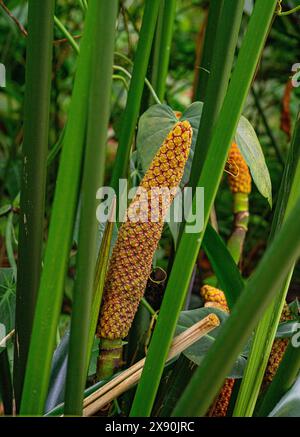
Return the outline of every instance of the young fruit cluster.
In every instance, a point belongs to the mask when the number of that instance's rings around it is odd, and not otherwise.
[[[225,295],[223,291],[216,288],[208,285],[204,285],[201,289],[200,293],[205,303],[205,306],[213,306],[222,309],[227,312],[229,312],[229,310],[225,296]]]
[[[176,124],[165,140],[155,156],[141,183],[140,188],[131,203],[127,211],[126,220],[120,228],[115,246],[110,261],[106,279],[103,299],[97,331],[99,338],[112,340],[121,339],[127,336],[151,272],[153,256],[159,242],[163,228],[165,214],[173,199],[177,188],[181,181],[190,149],[192,137],[192,129],[188,121],[183,121]],[[156,189],[166,189],[174,191],[170,196],[161,196]]]
[[[227,378],[221,390],[214,403],[211,407],[208,414],[209,416],[218,417],[225,417],[228,409],[235,380],[230,378]],[[200,290],[200,294],[204,301],[206,307],[213,307],[218,308],[224,311],[229,312],[229,310],[224,292],[221,290],[214,287],[208,285],[204,285]]]
[[[249,194],[251,191],[251,177],[249,169],[236,143],[232,143],[228,158],[229,173],[228,180],[230,189],[232,193],[240,193]]]

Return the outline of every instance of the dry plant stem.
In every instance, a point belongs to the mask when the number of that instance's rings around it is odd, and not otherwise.
[[[123,393],[139,381],[143,368],[146,359],[144,358],[132,366],[120,375],[118,376],[84,400],[84,416],[90,416],[94,414],[104,406]],[[220,323],[218,318],[215,314],[211,314],[179,335],[174,339],[168,355],[167,361],[169,361],[178,355],[184,350],[190,346],[217,327],[218,327]]]
[[[14,336],[15,332],[14,328],[13,330],[2,339],[0,343],[0,348],[5,347],[6,343]]]

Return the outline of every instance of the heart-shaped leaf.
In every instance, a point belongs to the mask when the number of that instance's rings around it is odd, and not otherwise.
[[[213,313],[217,315],[221,323],[220,327],[215,329],[188,348],[183,353],[189,360],[199,366],[203,358],[211,346],[213,345],[223,323],[225,323],[229,316],[227,313],[215,308],[208,308],[204,307],[193,310],[181,312],[176,329],[176,336],[206,317],[210,314]],[[241,378],[246,364],[246,356],[240,355],[237,359],[233,368],[229,375],[226,376],[229,378]]]
[[[148,169],[156,153],[168,134],[172,129],[178,119],[172,109],[167,105],[156,104],[150,107],[141,117],[139,122],[137,140],[137,157],[142,169],[143,173]],[[186,165],[184,175],[181,184],[183,186],[187,183],[189,179],[194,152],[203,105],[203,102],[193,102],[181,116],[179,120],[188,120],[193,128],[193,135],[191,149],[188,161]]]
[[[235,140],[251,172],[253,180],[259,191],[268,201],[272,208],[272,188],[270,176],[265,160],[263,152],[259,141],[255,131],[250,122],[243,116],[241,116],[236,133]]]

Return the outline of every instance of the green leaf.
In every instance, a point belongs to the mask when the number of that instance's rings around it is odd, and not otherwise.
[[[7,204],[3,206],[0,209],[0,217],[4,215],[5,215],[11,211],[12,207],[12,205],[11,204]]]
[[[150,107],[141,117],[139,123],[137,139],[137,146],[138,160],[141,165],[143,173],[148,169],[156,153],[171,130],[178,120],[173,111],[169,106],[164,104],[162,105],[157,104]],[[183,178],[181,184],[183,187],[189,180],[189,179],[196,141],[202,112],[203,104],[202,102],[195,102],[187,108],[180,118],[180,120],[188,120],[193,128],[193,136],[190,154],[185,169]]]
[[[153,159],[159,148],[168,134],[172,129],[177,120],[175,115],[171,108],[167,105],[163,105],[155,104],[148,109],[140,118],[138,127],[137,142],[137,146],[138,158],[141,164],[144,173],[148,169]]]
[[[13,328],[14,330],[15,310],[16,295],[15,292],[16,286],[14,278],[13,269],[9,268],[1,268],[0,271],[0,323],[5,325],[7,335]]]
[[[229,316],[226,312],[215,308],[207,308],[203,307],[196,309],[182,312],[181,311],[176,329],[176,335],[178,335],[212,313],[216,314],[220,320],[221,325],[202,338],[184,351],[183,354],[191,361],[198,366],[200,365],[203,358],[214,343],[217,337],[221,327],[226,321]],[[239,355],[235,363],[231,372],[226,376],[232,378],[241,378],[246,364],[245,356]]]
[[[299,322],[295,320],[291,321],[290,321],[282,323],[279,324],[276,334],[276,338],[289,338],[295,334],[298,330],[299,324]]]
[[[294,385],[283,397],[271,412],[268,417],[300,417],[300,376]]]
[[[251,172],[253,180],[262,196],[268,199],[267,200],[272,208],[272,188],[270,176],[265,160],[263,152],[259,141],[255,131],[250,122],[243,116],[241,116],[236,133],[235,140],[240,149],[243,156]]]
[[[232,309],[240,294],[244,286],[244,281],[232,257],[223,241],[210,224],[208,224],[206,230],[203,241],[203,246],[219,282],[221,288],[225,294],[229,308]]]

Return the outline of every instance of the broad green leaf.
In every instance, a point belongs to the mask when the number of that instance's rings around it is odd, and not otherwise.
[[[141,165],[143,173],[148,169],[153,159],[159,148],[168,134],[172,129],[174,125],[178,120],[174,112],[169,106],[156,104],[150,107],[141,117],[139,122],[137,140],[137,147],[138,161]],[[201,115],[203,106],[203,102],[195,102],[181,115],[180,120],[188,120],[193,128],[193,135],[191,149],[188,161],[186,165],[184,175],[181,184],[183,186],[188,182],[191,168]]]
[[[137,142],[137,146],[138,158],[141,164],[144,173],[148,169],[153,158],[166,137],[177,121],[175,114],[169,106],[156,104],[150,107],[140,118],[138,127]]]
[[[263,152],[259,141],[255,131],[250,122],[243,116],[241,116],[236,133],[235,140],[240,149],[243,156],[251,172],[253,180],[259,191],[268,201],[272,208],[272,188],[270,176],[265,160]]]
[[[9,268],[1,268],[0,271],[0,323],[4,325],[6,330],[7,335],[14,328],[15,312],[15,306],[16,296],[15,292],[16,286],[14,278],[13,269]]]
[[[220,320],[221,325],[202,338],[184,351],[183,354],[192,362],[199,366],[203,358],[212,345],[213,345],[223,323],[225,323],[229,316],[227,313],[215,308],[207,308],[204,307],[193,310],[185,311],[181,312],[179,318],[176,330],[176,336],[207,316],[212,313],[216,314]],[[231,372],[227,377],[236,378],[241,378],[246,364],[246,359],[244,355],[240,355],[237,359]]]
[[[300,417],[300,376],[294,385],[283,397],[271,412],[268,417]]]

